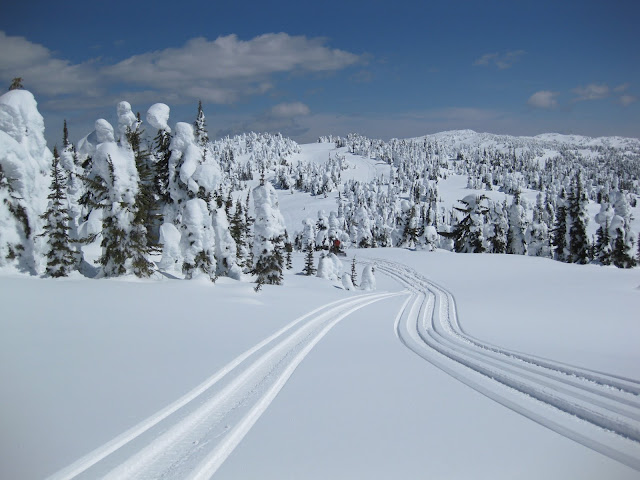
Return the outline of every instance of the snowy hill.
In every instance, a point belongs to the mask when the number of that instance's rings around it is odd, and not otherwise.
[[[640,467],[639,337],[640,269],[634,267],[640,221],[640,140],[548,134],[522,138],[460,130],[386,142],[353,134],[303,146],[279,135],[252,133],[210,141],[201,107],[194,123],[171,122],[168,105],[151,105],[142,122],[126,101],[117,105],[117,126],[100,118],[76,146],[66,135],[54,153],[45,148],[42,118],[31,93],[14,90],[0,97],[0,303],[0,379],[4,392],[0,430],[0,477],[7,478],[342,478],[444,478],[637,478]],[[47,267],[58,260],[56,241],[63,237],[74,259],[65,279],[49,278]]]

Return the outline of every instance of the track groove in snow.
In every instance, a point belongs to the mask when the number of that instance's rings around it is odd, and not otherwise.
[[[337,323],[350,314],[374,302],[400,295],[406,292],[364,294],[330,303],[314,310],[295,320],[238,357],[196,388],[175,402],[103,446],[97,449],[51,477],[57,480],[77,478],[196,479],[210,478],[244,437],[273,400],[308,353]]]
[[[635,469],[640,471],[640,381],[585,369],[522,353],[508,350],[486,343],[465,333],[458,321],[454,299],[451,293],[404,265],[382,259],[370,259],[363,262],[374,264],[378,270],[394,278],[412,291],[411,308],[406,302],[395,324],[397,337],[410,349],[439,368],[488,397],[529,418],[563,435]]]

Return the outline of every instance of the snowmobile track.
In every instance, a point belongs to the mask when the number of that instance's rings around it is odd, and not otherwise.
[[[390,276],[412,291],[412,296],[404,305],[395,323],[396,333],[404,345],[437,367],[488,397],[527,417],[557,432],[634,469],[640,470],[640,381],[559,363],[552,360],[509,350],[486,343],[465,333],[458,321],[453,295],[405,265],[381,259],[360,259],[362,263],[372,264],[380,271]]]
[[[149,418],[49,478],[57,480],[77,478],[140,479],[208,479],[213,475],[243,438],[281,390],[297,367],[316,344],[340,321],[355,311],[375,302],[408,293],[403,292],[363,294],[332,302],[303,315],[239,356],[193,390]]]

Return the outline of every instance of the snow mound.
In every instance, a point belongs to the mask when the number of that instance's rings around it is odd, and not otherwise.
[[[366,265],[363,270],[360,285],[361,289],[367,291],[376,290],[376,282],[375,277],[373,271],[373,267],[369,265]]]
[[[168,122],[170,114],[170,107],[163,103],[156,103],[149,108],[147,112],[146,119],[149,124],[156,129],[165,131],[170,133],[171,131],[170,127],[168,126]]]

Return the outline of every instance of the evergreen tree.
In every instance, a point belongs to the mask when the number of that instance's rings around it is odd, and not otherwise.
[[[521,201],[520,190],[516,188],[512,202],[507,211],[509,228],[508,229],[506,253],[510,254],[523,255],[527,254],[527,246],[525,236],[526,226],[525,211]]]
[[[68,134],[67,122],[65,118],[64,120],[63,129],[63,148],[65,148],[69,147],[70,144]]]
[[[292,259],[293,245],[289,238],[288,234],[285,230],[285,241],[284,246],[286,254],[286,266],[287,270],[291,270],[293,268],[292,265]]]
[[[563,262],[567,261],[566,251],[567,249],[566,239],[567,227],[567,217],[566,194],[564,188],[562,188],[558,196],[557,203],[556,220],[552,234],[552,244],[555,250],[554,255],[555,259]]]
[[[441,235],[453,239],[455,251],[461,253],[483,253],[485,250],[483,229],[484,223],[484,218],[488,210],[481,202],[487,198],[484,196],[469,195],[459,201],[464,207],[453,207],[457,211],[463,213],[463,218],[455,224],[451,232],[441,232]]]
[[[16,77],[12,79],[12,82],[8,90],[24,89],[24,87],[22,83],[24,78],[20,77]]]
[[[506,253],[508,222],[505,211],[506,211],[506,200],[504,204],[497,202],[491,202],[487,216],[487,233],[485,234],[487,241],[489,253],[503,254]]]
[[[632,255],[630,246],[625,240],[624,231],[621,227],[616,230],[616,237],[613,244],[612,259],[612,263],[619,268],[633,268],[636,264],[635,260]]]
[[[154,153],[156,158],[155,169],[154,190],[161,204],[165,205],[173,202],[169,191],[169,160],[171,156],[170,146],[171,140],[171,134],[165,130],[160,129],[154,139]]]
[[[356,265],[356,261],[355,257],[353,257],[351,267],[351,274],[350,272],[351,281],[354,287],[357,287],[357,276]]]
[[[134,214],[130,236],[132,252],[132,264],[133,272],[139,277],[149,277],[154,271],[154,265],[148,258],[151,252],[151,244],[158,244],[157,235],[153,235],[155,223],[158,223],[157,215],[153,213],[155,209],[155,199],[153,189],[153,183],[154,177],[153,166],[150,162],[150,154],[141,144],[142,131],[137,123],[135,130],[128,128],[126,134],[126,138],[133,152],[139,179],[138,190],[133,208]]]
[[[47,209],[42,216],[45,221],[43,236],[47,237],[48,245],[46,275],[53,277],[67,277],[75,263],[74,252],[70,246],[69,231],[70,218],[68,211],[67,198],[65,192],[66,180],[64,172],[60,165],[60,158],[56,147],[54,147],[51,175],[52,180],[48,197],[50,201]]]
[[[587,207],[588,201],[584,188],[580,172],[578,172],[575,178],[568,200],[568,214],[570,218],[569,235],[569,262],[572,263],[586,264],[588,261],[589,243],[586,231],[588,219]]]
[[[315,262],[313,254],[314,250],[310,243],[306,246],[305,266],[303,271],[306,276],[310,276],[315,275],[317,270],[314,265]]]
[[[609,233],[609,219],[607,218],[604,225],[601,225],[596,232],[596,236],[594,258],[597,262],[603,265],[611,265],[612,261],[611,239]]]
[[[206,119],[203,110],[201,100],[198,104],[198,109],[196,121],[194,123],[194,132],[197,145],[201,147],[205,147],[209,140],[206,125]]]
[[[241,268],[246,267],[248,264],[249,255],[247,241],[245,221],[245,215],[243,210],[241,201],[237,201],[235,211],[230,221],[230,232],[236,244],[237,250],[236,248],[237,263]]]
[[[285,231],[284,221],[278,207],[277,194],[269,182],[260,185],[253,190],[254,204],[256,215],[254,227],[254,242],[253,246],[254,260],[253,272],[258,278],[258,282],[263,284],[280,285],[283,279],[282,271],[284,263],[283,248],[284,235]]]

